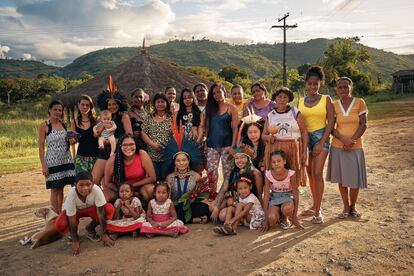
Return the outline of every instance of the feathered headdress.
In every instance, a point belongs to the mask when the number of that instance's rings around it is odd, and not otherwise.
[[[112,76],[113,75],[109,75],[108,79],[108,83],[106,88],[103,92],[98,95],[98,107],[102,110],[106,110],[107,108],[107,103],[109,99],[113,99],[113,100],[117,101],[119,108],[119,112],[123,112],[128,110],[128,107],[126,99],[123,95],[119,93],[117,87],[113,81]]]
[[[176,157],[179,153],[183,153],[189,158],[190,162],[190,169],[194,170],[201,162],[201,151],[198,145],[195,140],[189,139],[186,137],[184,137],[184,133],[181,121],[178,127],[173,120],[171,123],[172,137],[166,145],[164,149],[163,159],[165,167],[168,172],[174,171],[175,164],[174,163]]]

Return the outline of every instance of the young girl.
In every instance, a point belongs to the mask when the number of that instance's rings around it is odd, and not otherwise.
[[[133,233],[133,237],[137,237],[137,230],[141,227],[143,222],[145,222],[145,212],[142,207],[141,202],[138,198],[133,196],[133,186],[129,183],[122,183],[119,187],[119,198],[115,201],[114,205],[115,209],[115,214],[113,220],[107,221],[107,225],[106,229],[115,233],[110,235],[111,240],[116,240],[118,237],[118,233],[124,233],[131,232]]]
[[[169,197],[170,192],[170,188],[166,182],[158,182],[154,189],[154,194],[155,198],[151,200],[148,206],[147,214],[147,218],[148,222],[144,222],[140,233],[145,233],[147,237],[151,237],[156,234],[157,235],[164,235],[168,236],[177,237],[179,233],[185,234],[189,231],[182,221],[177,219],[177,216],[174,205],[172,201]]]
[[[282,216],[282,220],[280,224],[283,229],[289,229],[291,225],[289,219],[290,218],[295,226],[301,228],[297,215],[299,201],[298,186],[293,176],[296,172],[288,169],[285,152],[278,150],[270,153],[270,163],[271,169],[265,171],[264,205],[266,221],[262,230],[265,231],[270,227],[276,224]]]
[[[265,220],[265,216],[260,202],[258,198],[251,192],[252,186],[252,180],[250,176],[246,174],[241,176],[237,181],[236,184],[237,193],[238,197],[238,201],[234,207],[227,207],[226,219],[223,227],[215,227],[214,232],[221,234],[228,235],[232,235],[237,233],[237,227],[240,222],[251,229],[261,229]]]
[[[254,167],[261,171],[264,171],[264,161],[263,163],[264,157],[265,145],[262,139],[261,138],[263,130],[263,126],[257,122],[253,122],[244,127],[244,129],[247,132],[243,136],[243,143],[250,146],[254,149],[254,154],[252,160]]]

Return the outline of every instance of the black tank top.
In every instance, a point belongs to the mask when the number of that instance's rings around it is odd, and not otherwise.
[[[120,138],[125,132],[122,120],[122,114],[117,114],[113,119],[117,127],[114,134],[115,138]]]
[[[98,139],[93,136],[93,126],[92,126],[85,130],[76,126],[76,132],[78,132],[81,136],[78,141],[79,142],[77,152],[78,155],[85,157],[94,157],[98,156],[99,152],[98,145]]]

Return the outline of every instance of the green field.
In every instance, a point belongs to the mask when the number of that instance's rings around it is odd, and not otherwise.
[[[0,175],[9,173],[20,172],[35,169],[40,170],[40,164],[38,156],[37,131],[38,126],[46,117],[47,105],[51,98],[47,96],[38,102],[20,104],[10,107],[2,106],[0,113]],[[414,95],[406,96],[398,96],[387,94],[380,97],[376,96],[368,97],[366,100],[369,109],[369,113],[368,117],[371,122],[390,118],[414,116]],[[386,101],[377,101],[379,100],[388,100]]]

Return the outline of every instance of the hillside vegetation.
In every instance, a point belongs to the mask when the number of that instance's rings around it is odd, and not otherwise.
[[[268,44],[234,45],[206,40],[197,40],[191,41],[175,40],[169,42],[148,47],[150,52],[175,64],[182,66],[201,66],[206,67],[213,71],[218,72],[225,64],[233,64],[247,69],[249,74],[252,79],[268,76],[273,76],[282,63],[282,44]],[[18,66],[13,69],[14,76],[29,77],[28,74],[36,75],[42,73],[46,68],[50,71],[71,79],[79,78],[83,74],[88,73],[94,76],[109,70],[133,57],[141,50],[137,47],[122,47],[120,48],[108,48],[92,52],[79,57],[70,64],[62,68],[50,67],[40,68],[31,70],[26,67],[27,63],[20,61],[14,61],[22,64],[21,71]],[[387,79],[397,70],[414,68],[414,55],[399,55],[389,52],[357,44],[360,47],[367,49],[372,61],[363,68],[374,76],[378,74]],[[303,43],[287,43],[287,63],[290,68],[296,68],[302,64],[320,62],[329,45],[338,40],[323,39],[313,39]],[[2,72],[6,66],[10,66],[11,60],[0,60],[0,77],[6,75]]]

